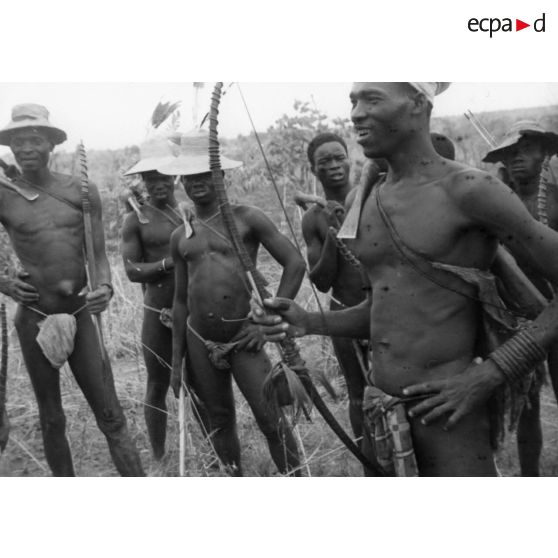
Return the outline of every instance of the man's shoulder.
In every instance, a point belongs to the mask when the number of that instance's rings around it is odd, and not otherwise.
[[[438,180],[439,184],[447,193],[451,197],[455,199],[472,194],[476,193],[497,184],[507,188],[501,181],[489,173],[480,169],[472,167],[463,163],[451,162]]]

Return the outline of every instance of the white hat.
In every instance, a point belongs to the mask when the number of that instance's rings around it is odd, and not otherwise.
[[[184,134],[175,136],[170,139],[179,144],[179,155],[165,164],[158,167],[157,169],[161,174],[186,176],[200,174],[210,172],[208,147],[209,145],[209,135],[207,131],[203,130],[194,130]],[[221,155],[221,166],[223,170],[233,169],[242,166],[242,162],[229,159]]]
[[[124,173],[125,176],[152,171],[157,171],[159,167],[168,163],[175,158],[175,152],[177,149],[169,140],[162,136],[154,136],[140,145],[140,160],[133,165],[129,170]]]

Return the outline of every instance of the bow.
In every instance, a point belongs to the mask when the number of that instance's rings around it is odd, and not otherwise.
[[[212,92],[209,116],[209,164],[224,225],[228,232],[235,251],[257,298],[261,301],[269,295],[266,290],[266,281],[256,268],[245,247],[238,232],[230,204],[225,189],[220,160],[220,149],[218,137],[218,122],[219,106],[223,84],[219,81]],[[300,354],[299,348],[291,336],[278,343],[279,352],[284,363],[297,374],[310,398],[313,404],[329,426],[352,454],[366,467],[372,470],[380,476],[384,476],[383,472],[366,458],[354,442],[337,421],[330,411],[312,382],[306,365]]]
[[[97,281],[97,272],[94,249],[91,216],[91,205],[89,195],[89,185],[87,157],[83,141],[77,146],[77,155],[81,179],[81,197],[83,213],[84,231],[84,248],[86,260],[86,270],[89,287],[91,291],[95,290],[98,286]],[[108,409],[106,385],[108,377],[111,373],[109,360],[106,351],[103,338],[102,323],[101,314],[93,316],[94,324],[101,351],[103,376],[103,394],[105,401],[105,409]]]

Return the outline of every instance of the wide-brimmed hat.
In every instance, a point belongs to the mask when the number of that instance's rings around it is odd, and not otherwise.
[[[209,135],[207,131],[203,130],[194,130],[185,134],[177,135],[171,137],[172,140],[179,145],[179,155],[166,165],[156,168],[160,173],[170,175],[177,175],[184,176],[200,174],[210,172],[208,147],[209,145]],[[220,160],[222,169],[227,170],[240,167],[243,163],[239,161],[235,161],[221,155]]]
[[[531,121],[519,121],[511,128],[502,141],[496,148],[488,152],[482,162],[495,163],[503,161],[509,148],[516,144],[522,137],[534,137],[540,139],[549,154],[554,154],[558,153],[558,134],[544,130],[537,122]]]
[[[154,136],[144,142],[140,146],[140,160],[135,163],[129,170],[124,173],[125,176],[152,171],[158,171],[159,167],[163,166],[173,160],[178,149],[166,138],[162,136]]]
[[[0,132],[0,145],[9,145],[11,137],[14,131],[26,128],[35,128],[43,130],[47,132],[50,139],[56,145],[63,143],[67,138],[66,132],[52,125],[49,120],[49,111],[42,105],[31,103],[15,105],[12,110],[11,120]]]

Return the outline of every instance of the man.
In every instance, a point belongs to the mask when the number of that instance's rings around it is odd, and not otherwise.
[[[74,476],[74,471],[70,449],[65,434],[65,417],[61,402],[59,369],[67,359],[76,380],[93,411],[99,427],[107,439],[112,458],[120,474],[128,476],[142,476],[143,472],[137,451],[128,432],[125,418],[116,394],[110,365],[97,335],[92,316],[105,310],[112,296],[111,275],[105,251],[100,198],[96,186],[90,185],[92,231],[98,288],[84,296],[87,282],[83,249],[84,233],[80,182],[79,178],[50,172],[48,166],[50,154],[55,146],[66,140],[66,133],[50,124],[46,108],[35,103],[14,106],[11,122],[0,132],[0,144],[10,146],[22,174],[14,180],[14,187],[0,186],[0,220],[10,236],[14,249],[23,266],[23,271],[15,278],[5,276],[0,279],[0,291],[18,302],[15,323],[23,356],[37,400],[47,462],[55,476]]]
[[[175,266],[175,294],[173,304],[173,351],[171,385],[177,395],[180,385],[183,359],[185,355],[188,378],[206,411],[212,443],[221,461],[232,469],[233,474],[242,475],[239,440],[236,429],[235,407],[232,385],[233,376],[267,440],[272,458],[281,473],[298,474],[299,461],[295,440],[280,412],[264,402],[263,387],[271,368],[258,327],[247,322],[251,290],[223,223],[209,167],[207,132],[198,132],[183,137],[181,147],[183,155],[159,172],[181,176],[187,194],[194,204],[194,217],[188,231],[183,227],[178,228],[171,236],[171,253]],[[284,267],[278,291],[282,297],[293,298],[298,291],[305,269],[304,262],[288,239],[284,237],[261,211],[254,207],[233,206],[236,223],[251,258],[255,263],[260,244]],[[235,168],[241,164],[221,157],[223,169]]]
[[[331,290],[330,310],[337,310],[357,305],[365,299],[367,286],[366,276],[340,253],[330,228],[339,229],[343,219],[345,199],[351,190],[350,175],[350,164],[346,143],[340,136],[330,133],[322,133],[313,138],[306,149],[312,172],[322,186],[327,204],[325,209],[315,203],[304,215],[302,221],[302,233],[307,246],[307,255],[311,280],[322,293]],[[332,342],[339,365],[345,378],[349,397],[349,416],[354,435],[359,439],[362,435],[362,399],[366,378],[367,346],[355,340],[342,337],[332,337]]]
[[[554,230],[558,230],[558,185],[547,160],[558,151],[558,135],[544,130],[538,123],[529,121],[519,121],[511,128],[499,145],[484,157],[483,162],[494,163],[502,163],[507,178],[506,182],[516,193],[534,218],[546,224]],[[539,462],[542,449],[542,430],[540,416],[540,382],[535,382],[529,394],[529,404],[522,413],[517,432],[520,465],[523,476],[539,476]],[[518,257],[518,263],[529,279],[548,300],[554,297],[554,289],[545,278],[526,258]],[[551,346],[548,352],[548,369],[554,391],[558,396],[558,346]]]
[[[494,334],[514,325],[508,312],[494,293],[494,281],[486,271],[494,259],[499,239],[515,253],[525,254],[550,281],[558,280],[558,234],[534,220],[519,199],[505,185],[485,173],[437,156],[428,133],[434,95],[449,85],[437,83],[354,83],[351,93],[352,117],[360,144],[368,158],[385,157],[390,167],[385,181],[364,200],[354,248],[367,271],[375,303],[367,301],[354,308],[324,315],[307,313],[291,301],[280,299],[266,301],[268,306],[279,311],[287,322],[276,316],[267,317],[254,309],[256,320],[267,325],[267,340],[281,339],[289,332],[296,335],[312,333],[360,337],[368,332],[372,348],[373,390],[370,421],[391,420],[406,404],[419,474],[439,476],[494,476],[493,446],[499,425],[492,411],[501,400],[491,396],[505,386],[521,389],[531,370],[545,357],[545,351],[558,336],[558,307],[554,300],[535,321],[498,347],[484,351],[479,342],[495,339],[481,335],[481,321],[488,326],[490,317],[498,327],[487,331]],[[397,452],[397,445],[408,432],[401,429],[392,436],[392,471],[411,455]],[[376,437],[375,456],[379,462],[385,458],[385,438]]]
[[[127,215],[123,223],[121,251],[127,276],[133,282],[141,283],[144,288],[144,315],[141,336],[144,357],[147,373],[147,384],[144,411],[148,434],[154,457],[158,461],[165,453],[167,418],[166,398],[170,380],[170,365],[172,358],[172,336],[171,309],[174,290],[174,262],[170,252],[170,235],[182,222],[174,195],[174,177],[160,174],[156,169],[174,158],[166,138],[153,138],[141,146],[141,158],[125,175],[140,174],[150,199],[140,207],[141,214],[132,212]]]

